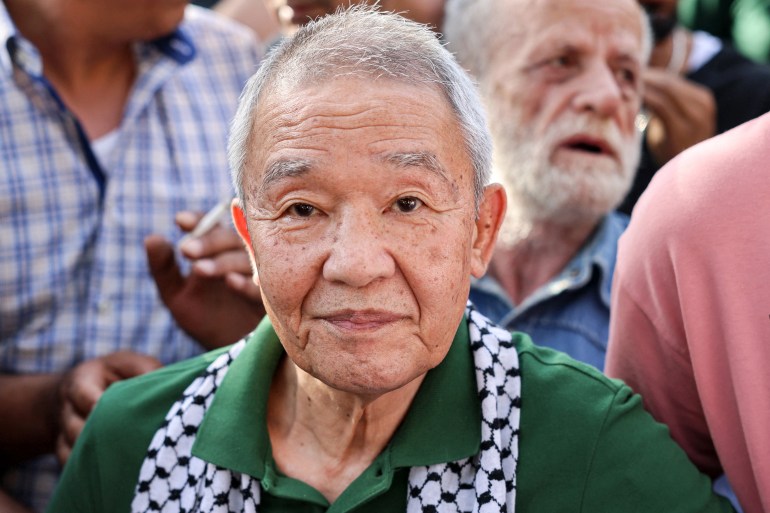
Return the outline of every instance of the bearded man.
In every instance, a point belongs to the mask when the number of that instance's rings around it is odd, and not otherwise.
[[[630,187],[639,157],[640,138],[633,122],[641,103],[641,75],[650,51],[651,37],[645,20],[627,6],[582,0],[504,1],[450,0],[446,7],[444,30],[446,39],[461,61],[476,77],[488,110],[495,151],[496,171],[508,194],[509,204],[501,235],[487,275],[473,284],[471,298],[483,313],[507,329],[528,332],[536,343],[553,347],[602,369],[608,336],[610,292],[618,238],[625,228],[629,218],[614,211]]]

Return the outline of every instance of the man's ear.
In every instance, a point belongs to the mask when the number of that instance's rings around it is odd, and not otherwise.
[[[257,269],[255,255],[244,211],[240,201],[238,198],[233,198],[231,205],[231,213],[236,230],[244,243],[250,259],[254,273],[255,282],[257,278],[256,269]]]
[[[504,188],[499,184],[491,184],[484,188],[483,197],[479,205],[478,214],[475,224],[475,237],[472,248],[471,273],[474,277],[479,278],[485,274],[493,253],[499,231],[502,225],[506,208],[506,196]]]

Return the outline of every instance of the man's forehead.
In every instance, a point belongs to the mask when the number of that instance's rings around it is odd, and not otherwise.
[[[613,27],[618,32],[630,32],[641,43],[644,18],[643,12],[635,0],[610,0],[598,2],[594,0],[507,0],[502,3],[507,11],[504,18],[512,33],[532,37],[547,31],[556,32],[563,30],[559,25],[566,24],[580,26],[592,31],[601,32]],[[511,23],[515,19],[517,23]]]
[[[494,39],[493,59],[499,65],[509,65],[519,69],[530,59],[553,50],[561,49],[578,52],[600,50],[606,53],[608,58],[627,58],[641,63],[644,59],[643,16],[635,2],[628,3],[624,0],[612,0],[608,3],[582,0],[508,0],[506,11],[500,17],[509,23],[503,24]],[[514,19],[523,21],[519,23],[510,23]]]
[[[279,89],[257,108],[251,147],[253,152],[250,164],[259,191],[286,179],[307,176],[314,171],[320,172],[350,155],[362,155],[373,164],[398,169],[412,168],[424,170],[447,181],[459,165],[464,170],[470,161],[458,121],[448,101],[436,86],[416,85],[389,80],[356,79],[336,79],[309,86]]]
[[[259,131],[260,126],[268,127],[271,131],[278,127],[303,126],[310,120],[314,124],[335,124],[356,126],[360,122],[364,128],[367,123],[376,124],[377,119],[401,116],[408,125],[412,113],[429,105],[429,111],[437,115],[430,118],[433,123],[448,121],[450,116],[455,121],[448,101],[436,84],[412,83],[394,79],[378,77],[366,73],[346,76],[307,78],[300,81],[279,81],[267,89],[254,114],[255,126]]]
[[[443,93],[434,86],[379,79],[362,79],[357,77],[333,79],[313,85],[287,88],[279,87],[272,88],[254,112],[254,122],[252,147],[262,152],[266,161],[273,152],[286,148],[303,147],[308,150],[325,150],[330,138],[343,139],[351,137],[369,140],[377,152],[377,142],[387,143],[393,140],[400,140],[403,151],[426,150],[438,155],[441,137],[460,130],[459,122]]]

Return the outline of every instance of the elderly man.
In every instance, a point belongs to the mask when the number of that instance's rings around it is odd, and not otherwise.
[[[443,29],[452,49],[477,78],[488,110],[495,148],[496,168],[509,196],[507,217],[487,276],[474,284],[470,297],[483,313],[507,329],[528,332],[538,344],[551,346],[602,369],[608,338],[610,292],[618,238],[629,222],[626,216],[613,212],[630,187],[639,154],[639,135],[633,123],[641,101],[641,75],[651,43],[642,11],[632,0],[597,2],[590,0],[449,0]]]
[[[484,273],[506,205],[500,185],[486,185],[492,152],[483,114],[471,81],[426,27],[368,8],[356,8],[307,25],[278,47],[246,86],[232,130],[230,158],[239,196],[232,209],[237,229],[248,246],[268,316],[251,336],[235,346],[112,386],[98,404],[69,461],[50,511],[340,511],[624,511],[710,512],[730,510],[667,435],[666,428],[652,421],[628,388],[558,353],[533,346],[527,337],[497,327],[466,303],[471,277]]]

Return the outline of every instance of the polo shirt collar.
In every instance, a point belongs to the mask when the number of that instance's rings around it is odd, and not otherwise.
[[[192,451],[194,455],[221,467],[262,479],[273,460],[266,422],[267,403],[273,374],[285,353],[269,321],[266,317],[252,335],[239,356],[234,360],[225,376],[201,425]],[[447,356],[437,367],[428,372],[405,418],[389,444],[391,468],[398,468],[460,460],[478,453],[480,444],[481,414],[475,379],[475,372],[469,340],[467,322],[464,317],[457,331]]]

